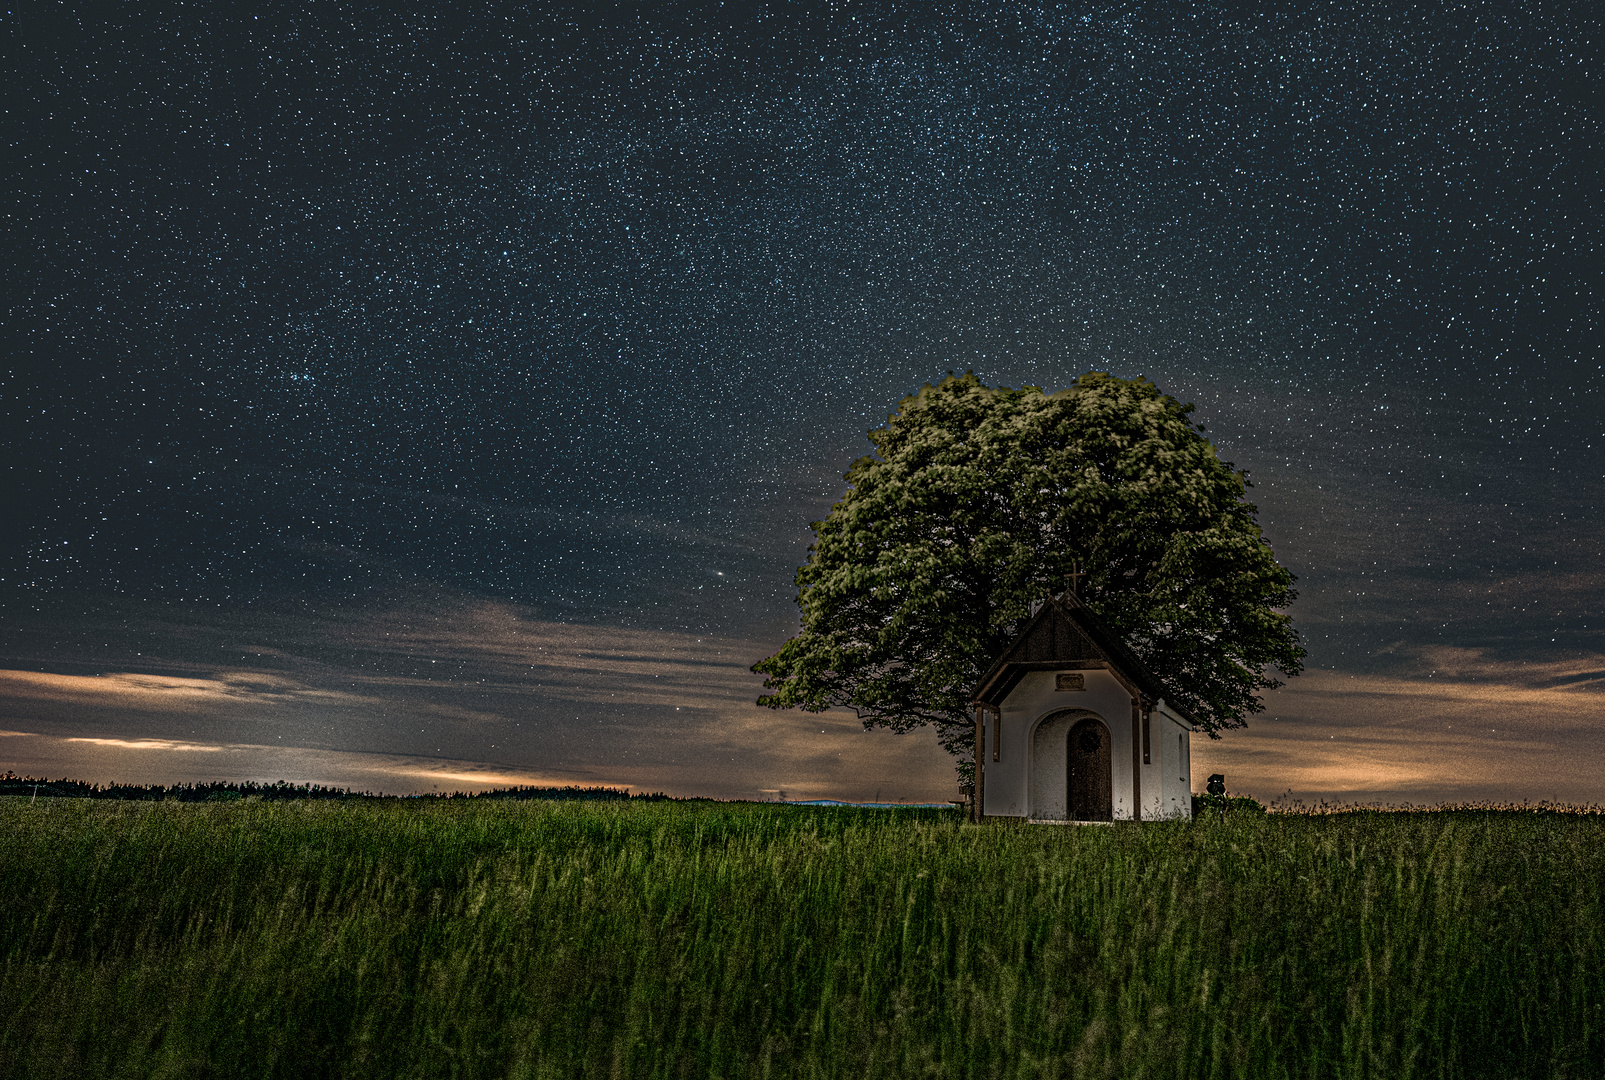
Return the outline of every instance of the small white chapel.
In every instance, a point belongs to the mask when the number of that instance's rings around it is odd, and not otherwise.
[[[1016,818],[1045,824],[1191,817],[1190,735],[1198,728],[1186,711],[1167,701],[1166,690],[1144,664],[1069,591],[1044,603],[978,683],[972,698],[976,717],[975,815],[979,818]]]

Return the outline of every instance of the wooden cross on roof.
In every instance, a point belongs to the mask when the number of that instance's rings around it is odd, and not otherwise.
[[[1072,563],[1072,569],[1069,575],[1070,583],[1069,587],[1071,596],[1079,599],[1079,579],[1087,575],[1079,569],[1079,562]]]

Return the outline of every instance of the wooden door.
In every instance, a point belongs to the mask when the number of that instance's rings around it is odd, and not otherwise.
[[[1068,738],[1068,800],[1071,819],[1087,821],[1112,821],[1111,737],[1107,727],[1095,718],[1085,718],[1073,727]]]

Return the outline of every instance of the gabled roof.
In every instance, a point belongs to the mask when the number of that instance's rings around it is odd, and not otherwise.
[[[998,706],[1028,671],[1057,669],[1091,662],[1106,666],[1150,703],[1165,699],[1166,707],[1196,728],[1196,722],[1176,705],[1162,683],[1113,632],[1075,597],[1068,592],[1045,603],[981,679],[971,699],[976,703]]]

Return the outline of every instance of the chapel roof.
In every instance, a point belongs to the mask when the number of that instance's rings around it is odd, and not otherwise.
[[[1028,671],[1058,669],[1080,663],[1104,665],[1151,703],[1164,698],[1167,708],[1195,727],[1197,722],[1174,702],[1164,685],[1122,641],[1076,597],[1069,592],[1045,602],[983,676],[971,698],[975,703],[998,706]]]

